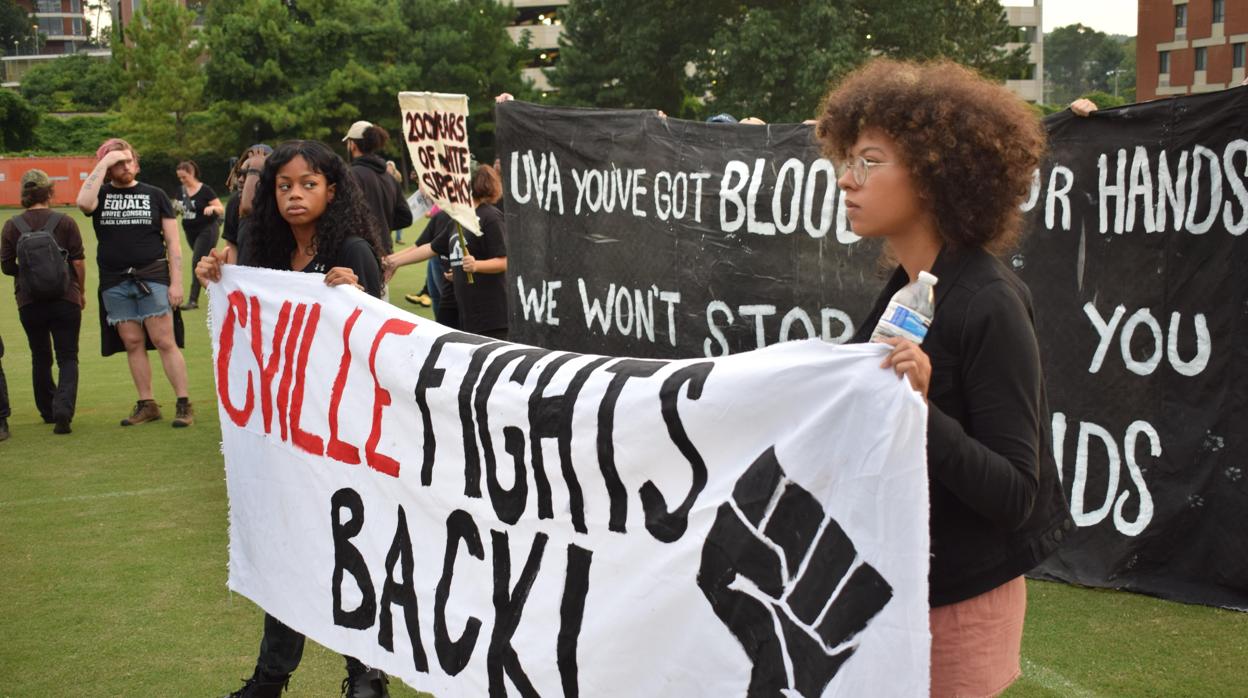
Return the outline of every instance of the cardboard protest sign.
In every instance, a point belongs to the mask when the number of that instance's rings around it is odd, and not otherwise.
[[[1248,521],[1248,376],[1241,361],[1248,337],[1248,142],[1245,138],[1248,88],[1242,88],[1099,111],[1089,119],[1063,112],[1046,118],[1050,151],[1023,206],[1028,221],[1023,243],[1003,259],[1031,289],[1050,405],[1054,452],[1077,529],[1036,574],[1086,585],[1126,588],[1171,598],[1248,610],[1248,562],[1243,543]],[[851,337],[885,282],[878,269],[880,247],[850,231],[831,162],[821,157],[811,126],[788,124],[757,126],[707,124],[656,117],[653,111],[571,109],[510,102],[498,106],[498,142],[505,182],[511,338],[545,347],[659,358],[717,357],[814,335],[836,343]]]
[[[400,92],[398,98],[403,117],[402,125],[405,141],[422,189],[431,200],[468,230],[480,235],[480,226],[473,206],[470,182],[470,153],[467,140],[467,95],[424,92]]]
[[[552,351],[452,331],[346,287],[330,288],[312,275],[227,267],[220,283],[210,285],[212,334],[230,507],[230,587],[316,641],[441,696],[727,696],[926,695],[928,687],[926,406],[904,381],[878,367],[883,348],[800,342],[723,358],[676,361],[630,359]]]

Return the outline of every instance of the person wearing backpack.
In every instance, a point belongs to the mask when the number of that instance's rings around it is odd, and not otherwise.
[[[32,357],[32,376],[35,404],[44,422],[55,424],[53,433],[69,434],[75,410],[78,379],[78,350],[86,274],[81,234],[73,218],[49,209],[54,183],[43,170],[31,169],[21,178],[21,204],[25,210],[5,223],[0,235],[0,271],[16,277],[14,288],[21,323],[27,335]],[[52,367],[54,356],[59,376],[53,380]]]

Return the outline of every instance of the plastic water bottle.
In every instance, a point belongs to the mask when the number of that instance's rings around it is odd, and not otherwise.
[[[918,280],[909,284],[894,294],[871,335],[871,342],[880,342],[889,337],[898,337],[909,340],[917,344],[922,343],[930,326],[934,310],[934,287],[938,280],[935,276],[925,271],[921,271],[918,276]]]

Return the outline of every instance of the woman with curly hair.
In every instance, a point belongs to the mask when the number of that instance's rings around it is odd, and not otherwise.
[[[314,141],[291,141],[278,146],[266,160],[255,192],[252,233],[247,237],[247,261],[254,267],[324,274],[327,286],[351,284],[378,298],[381,293],[379,242],[368,217],[360,190],[344,162],[325,145]],[[255,698],[279,696],[301,659],[305,637],[266,613],[259,656],[252,676],[231,697]],[[350,698],[379,698],[388,695],[386,674],[347,656],[347,674],[342,691]],[[224,249],[205,256],[196,267],[196,275],[204,285],[219,280],[225,257]]]
[[[877,59],[851,74],[826,97],[816,131],[825,155],[837,163],[847,217],[856,235],[884,239],[890,256],[899,264],[868,315],[860,324],[854,341],[866,341],[892,295],[926,270],[937,276],[934,317],[922,346],[896,338],[882,366],[905,376],[929,404],[927,453],[930,482],[931,567],[929,576],[932,696],[989,696],[1001,693],[1020,675],[1020,649],[1027,593],[1022,576],[1054,551],[1072,524],[1051,449],[1050,425],[1031,297],[1027,287],[995,257],[1018,239],[1021,206],[1046,146],[1042,128],[1025,104],[1001,86],[949,62],[918,64]]]

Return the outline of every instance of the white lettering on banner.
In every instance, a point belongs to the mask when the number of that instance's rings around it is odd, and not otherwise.
[[[922,695],[928,691],[926,405],[904,382],[879,367],[880,348],[805,341],[713,360],[660,361],[583,355],[540,349],[449,330],[347,287],[331,288],[309,275],[226,266],[220,282],[209,285],[214,361],[230,507],[229,585],[299,632],[436,695],[713,696]],[[611,323],[624,321],[620,303],[632,303],[632,330],[645,323],[634,289],[611,289]],[[535,317],[549,312],[549,297],[535,292],[529,309]]]
[[[668,339],[672,347],[676,345],[676,317],[674,306],[681,302],[680,292],[662,291],[655,284],[645,289],[630,289],[622,285],[610,284],[603,298],[592,297],[584,279],[577,279],[587,329],[593,330],[596,322],[604,336],[614,331],[623,336],[631,336],[635,332],[635,337],[654,343],[656,322],[655,301],[662,303],[666,313]]]
[[[1099,232],[1120,234],[1133,231],[1139,218],[1145,233],[1183,230],[1192,235],[1202,235],[1209,232],[1220,218],[1229,233],[1239,236],[1248,230],[1248,191],[1243,182],[1248,173],[1248,140],[1236,139],[1229,142],[1220,154],[1207,146],[1198,144],[1177,154],[1178,161],[1172,174],[1170,163],[1171,152],[1158,151],[1155,181],[1151,162],[1153,157],[1143,145],[1134,146],[1129,159],[1127,148],[1117,149],[1112,165],[1109,154],[1099,154],[1097,162],[1098,176]],[[1053,229],[1053,218],[1046,213],[1046,227]],[[1224,197],[1224,180],[1230,194]],[[1237,164],[1237,158],[1243,158],[1244,165]]]
[[[1122,325],[1120,334],[1118,329],[1127,311],[1125,306],[1118,304],[1108,320],[1104,319],[1093,302],[1087,302],[1083,309],[1098,335],[1098,344],[1087,371],[1094,374],[1100,371],[1114,336],[1118,334],[1120,351],[1124,364],[1129,371],[1141,376],[1151,375],[1159,366],[1164,355],[1173,369],[1182,376],[1191,377],[1201,374],[1208,365],[1212,349],[1211,336],[1205,314],[1199,312],[1193,316],[1193,325],[1195,352],[1191,359],[1185,359],[1180,355],[1178,343],[1182,316],[1177,312],[1171,313],[1167,331],[1163,333],[1161,325],[1148,308],[1137,309]],[[1132,340],[1140,330],[1151,336],[1152,348],[1145,358],[1137,358],[1131,351]]]
[[[559,319],[555,314],[557,303],[555,295],[562,285],[562,281],[541,281],[540,291],[536,288],[531,288],[526,292],[522,275],[517,275],[517,286],[524,319],[528,321],[532,314],[532,321],[552,326],[559,326]]]
[[[1149,454],[1155,461],[1162,453],[1160,436],[1154,427],[1142,419],[1131,423],[1125,433],[1121,455],[1115,438],[1104,427],[1091,422],[1080,422],[1076,444],[1075,458],[1069,496],[1071,513],[1077,526],[1086,527],[1097,525],[1108,517],[1112,507],[1114,528],[1126,536],[1137,536],[1146,529],[1153,517],[1154,507],[1152,498],[1136,455],[1140,437],[1147,437]],[[1101,505],[1094,510],[1089,511],[1086,504],[1090,467],[1091,443],[1093,439],[1100,442],[1106,455],[1105,468],[1106,495]],[[1065,481],[1063,464],[1067,429],[1067,415],[1055,411],[1052,418],[1053,450],[1059,475]],[[1122,457],[1124,453],[1127,472],[1138,496],[1137,511],[1134,520],[1128,520],[1124,510],[1131,497],[1131,492],[1124,489],[1120,494],[1119,486]]]
[[[710,336],[703,340],[703,352],[706,357],[724,356],[730,353],[729,343],[723,330],[733,325],[738,314],[743,318],[752,318],[756,348],[760,349],[776,342],[768,342],[766,318],[776,315],[779,309],[773,304],[751,304],[738,306],[735,316],[731,307],[722,301],[715,300],[708,303],[706,310],[707,328]],[[852,320],[846,312],[833,308],[820,308],[820,330],[817,336],[811,316],[803,308],[795,307],[785,313],[781,321],[776,341],[781,343],[793,340],[818,337],[824,341],[835,344],[845,343],[852,338],[854,331]],[[804,334],[800,337],[793,336],[793,328],[800,325]],[[839,332],[835,331],[839,325]]]
[[[554,153],[542,153],[536,158],[531,150],[522,154],[518,152],[512,153],[510,165],[510,175],[508,179],[513,200],[523,205],[532,199],[538,207],[552,213],[552,204],[557,201],[559,214],[564,214],[564,203],[561,171]],[[523,168],[518,172],[519,167]]]

